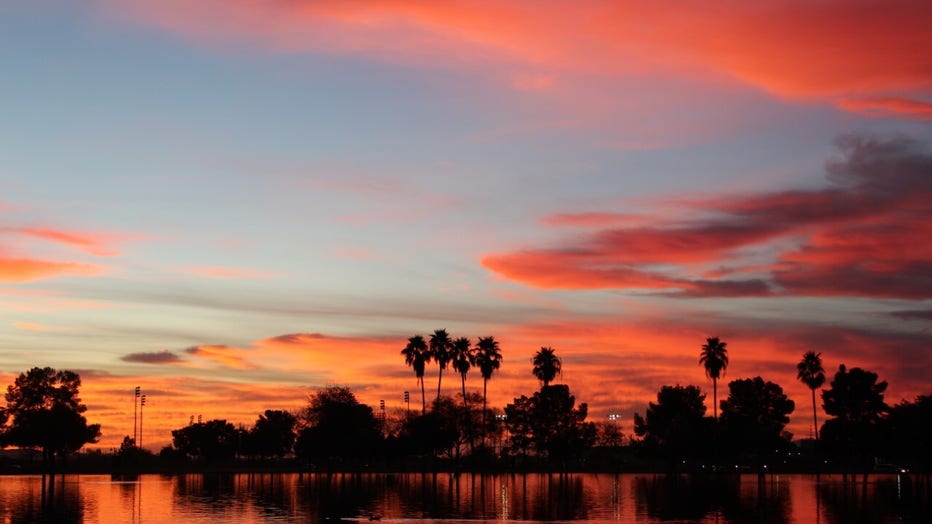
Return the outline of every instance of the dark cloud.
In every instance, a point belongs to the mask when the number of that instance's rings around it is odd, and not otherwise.
[[[925,320],[932,321],[932,310],[903,310],[899,311],[894,311],[889,314],[893,316],[905,320]]]
[[[178,355],[173,352],[166,350],[161,351],[133,353],[122,356],[121,360],[126,362],[152,364],[176,364],[184,361]]]

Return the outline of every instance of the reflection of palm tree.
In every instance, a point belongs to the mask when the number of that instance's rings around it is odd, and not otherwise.
[[[797,378],[809,387],[812,395],[813,417],[815,436],[818,441],[819,433],[817,422],[817,416],[815,390],[821,387],[824,383],[826,379],[820,353],[816,353],[812,351],[805,352],[802,359],[797,365]]]
[[[502,357],[500,350],[499,344],[492,335],[488,337],[480,337],[477,343],[477,350],[475,356],[475,363],[478,367],[483,378],[483,428],[486,428],[487,384],[496,370],[500,368]]]
[[[422,392],[422,414],[426,414],[426,404],[424,384],[424,376],[426,363],[430,361],[430,354],[427,344],[422,335],[416,335],[408,338],[408,343],[402,351],[401,354],[405,356],[405,361],[407,365],[412,367],[415,373]]]
[[[555,350],[549,347],[542,347],[535,355],[533,359],[533,374],[542,382],[544,387],[548,386],[551,381],[553,381],[556,376],[561,373],[562,361],[555,354]]]
[[[466,337],[459,337],[452,341],[451,350],[452,367],[461,375],[462,383],[462,389],[464,408],[467,414],[467,420],[469,411],[465,386],[466,375],[474,362],[474,356],[471,345],[470,339]]]
[[[720,341],[718,337],[707,338],[707,343],[702,346],[699,363],[704,366],[706,375],[713,380],[713,409],[714,417],[717,421],[717,381],[724,373],[728,365],[727,345],[724,341]]]
[[[439,402],[441,390],[442,376],[444,370],[451,359],[451,354],[452,342],[449,335],[445,329],[440,329],[431,334],[429,345],[431,358],[437,362],[439,368],[437,397]]]

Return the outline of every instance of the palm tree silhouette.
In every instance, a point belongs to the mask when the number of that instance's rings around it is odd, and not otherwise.
[[[415,373],[422,392],[422,414],[426,414],[426,404],[424,382],[424,376],[426,363],[430,360],[430,354],[427,344],[422,335],[416,335],[408,338],[408,343],[400,353],[405,356],[405,361],[408,366],[412,367]]]
[[[475,363],[479,369],[483,379],[483,428],[486,428],[487,388],[487,383],[491,379],[494,372],[500,368],[502,357],[498,341],[492,336],[478,338],[477,349],[475,355]]]
[[[819,429],[817,423],[817,416],[815,391],[823,385],[826,379],[822,363],[821,354],[813,351],[807,351],[797,365],[797,379],[809,387],[812,395],[813,415],[814,428],[816,440],[819,440]]]
[[[451,359],[452,340],[445,329],[437,329],[430,337],[429,346],[430,358],[436,361],[439,367],[437,398],[439,402],[441,390],[442,376],[444,370]]]
[[[466,337],[458,337],[452,341],[451,349],[452,367],[461,375],[462,383],[462,389],[464,408],[467,414],[467,421],[468,419],[469,411],[465,386],[466,375],[474,362],[475,358],[470,339]]]
[[[714,417],[717,421],[717,381],[724,373],[728,365],[728,358],[726,346],[726,342],[720,341],[718,337],[707,338],[707,342],[702,347],[699,364],[704,366],[706,376],[712,379],[713,383],[713,409]]]
[[[561,373],[562,363],[561,359],[556,356],[554,348],[546,347],[542,347],[535,355],[533,359],[533,373],[543,384],[545,388],[557,375]]]

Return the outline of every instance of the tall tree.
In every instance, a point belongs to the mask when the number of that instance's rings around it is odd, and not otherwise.
[[[172,431],[172,440],[174,448],[189,458],[213,464],[229,462],[234,458],[237,450],[237,441],[238,433],[233,424],[221,419],[215,419],[204,422],[200,422]]]
[[[297,422],[296,417],[288,411],[278,410],[266,410],[264,414],[260,414],[253,427],[248,434],[248,441],[250,449],[250,454],[262,457],[276,457],[281,458],[292,450],[296,437],[295,427]]]
[[[878,381],[878,374],[856,367],[849,370],[841,364],[828,389],[822,392],[823,408],[827,414],[833,416],[822,427],[821,436],[823,441],[832,443],[832,451],[849,454],[848,463],[853,463],[858,459],[863,459],[865,466],[878,443],[881,431],[880,424],[882,417],[890,409],[884,401],[884,392],[888,386],[886,381]]]
[[[817,422],[817,411],[815,391],[823,385],[826,379],[821,357],[821,353],[817,353],[813,351],[807,351],[797,365],[797,379],[803,383],[811,390],[813,414],[813,424],[816,440],[819,440],[819,428]]]
[[[404,355],[406,364],[412,368],[416,374],[417,382],[420,386],[422,394],[422,414],[426,414],[426,400],[424,384],[424,380],[425,368],[430,359],[430,352],[426,342],[422,335],[416,335],[409,338],[406,346],[400,353]]]
[[[459,337],[453,340],[451,347],[452,367],[461,375],[462,391],[464,407],[468,418],[469,410],[465,385],[466,377],[469,370],[475,361],[473,350],[470,339],[466,337]]]
[[[438,329],[430,336],[429,347],[431,359],[437,362],[439,369],[437,395],[437,400],[440,400],[442,377],[443,373],[450,361],[452,356],[452,341],[449,335],[445,329]]]
[[[549,347],[541,347],[541,349],[537,352],[533,358],[533,375],[542,382],[544,388],[546,388],[562,370],[562,360],[556,356],[554,348]]]
[[[350,389],[345,387],[330,386],[319,391],[309,398],[308,406],[303,412],[301,417],[305,426],[299,434],[295,444],[295,454],[302,459],[322,459],[326,461],[348,459],[364,459],[373,457],[381,440],[380,424],[370,407],[360,403]]]
[[[100,424],[88,424],[83,414],[87,409],[79,397],[80,375],[71,371],[35,367],[17,377],[5,394],[6,407],[3,411],[4,426],[2,434],[4,443],[26,448],[42,449],[43,464],[54,466],[54,458],[79,450],[84,444],[97,442],[100,435]]]
[[[717,396],[717,380],[724,374],[729,362],[726,348],[727,343],[721,340],[717,337],[710,337],[702,347],[699,364],[703,366],[707,377],[712,379],[713,383],[713,418],[717,419],[717,411],[718,407]]]
[[[644,416],[634,414],[634,424],[635,434],[643,438],[647,445],[668,453],[671,460],[677,459],[703,449],[706,443],[707,429],[705,419],[706,408],[704,404],[705,396],[696,385],[675,386],[662,386],[657,395],[657,402],[650,402]]]
[[[528,447],[533,446],[539,455],[554,460],[565,459],[580,453],[595,443],[597,433],[596,426],[590,422],[585,422],[589,408],[585,402],[575,406],[575,397],[570,393],[568,385],[546,385],[529,399],[524,396],[514,399],[514,403],[507,405],[505,409],[507,416],[506,424],[511,435],[510,442],[513,449],[519,449],[524,455]]]
[[[499,344],[492,335],[487,337],[480,337],[477,343],[476,363],[483,378],[483,432],[486,427],[487,395],[487,385],[494,372],[499,369],[502,361],[502,356]]]
[[[786,396],[781,387],[758,376],[751,379],[739,379],[729,383],[729,395],[722,405],[722,424],[731,444],[731,451],[747,450],[757,457],[759,467],[764,453],[786,446],[792,435],[784,430],[790,415],[795,409],[795,403]]]

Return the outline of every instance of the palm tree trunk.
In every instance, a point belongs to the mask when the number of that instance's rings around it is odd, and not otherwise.
[[[473,428],[471,423],[471,419],[466,394],[465,383],[466,375],[462,373],[462,391],[464,407],[466,418],[466,429],[467,437],[469,442],[470,450],[474,452],[474,447]]]
[[[717,381],[714,377],[713,380],[713,410],[714,418],[717,422]]]
[[[465,411],[467,415],[467,419],[468,421],[469,409],[466,396],[465,381],[465,375],[466,374],[462,375],[462,391],[464,406]]]
[[[819,429],[817,423],[816,398],[815,400],[815,388],[811,388],[812,397],[813,411],[814,429],[814,433],[817,441],[819,439]]]
[[[482,410],[483,422],[482,428],[483,436],[483,444],[485,444],[487,429],[486,412],[487,414],[487,384],[488,380],[484,378],[483,391],[483,412]]]
[[[421,377],[420,382],[422,394],[422,415],[426,415],[426,397],[423,377]]]
[[[437,400],[439,403],[441,392],[441,388],[442,378],[443,368],[441,367],[439,371],[438,379]]]

